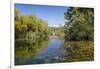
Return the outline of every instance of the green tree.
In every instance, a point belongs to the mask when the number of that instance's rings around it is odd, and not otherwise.
[[[92,8],[81,8],[77,7],[73,8],[74,7],[70,7],[67,11],[67,12],[64,13],[66,21],[65,24],[65,30],[66,28],[65,32],[66,36],[65,37],[66,40],[93,40],[94,32],[94,9]]]
[[[15,8],[15,39],[34,39],[42,37],[48,37],[50,32],[49,29],[47,21],[45,21],[42,19],[41,19],[34,15],[29,15],[21,14],[21,11]]]

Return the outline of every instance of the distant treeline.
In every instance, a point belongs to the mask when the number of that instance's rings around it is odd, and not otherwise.
[[[51,32],[51,36],[58,36],[60,38],[64,38],[65,35],[64,30],[64,26],[59,25],[59,27],[49,27]]]
[[[71,7],[64,13],[66,21],[65,24],[65,39],[68,40],[93,40],[94,38],[94,9],[92,8],[84,8],[74,7],[76,8]]]
[[[45,21],[39,18],[34,15],[29,15],[21,14],[21,11],[19,9],[15,8],[15,18],[14,16],[15,20],[15,39],[32,39],[44,37],[48,37],[49,33],[50,33],[47,21]]]

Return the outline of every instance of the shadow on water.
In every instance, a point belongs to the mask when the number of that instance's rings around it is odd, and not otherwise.
[[[51,63],[69,62],[82,61],[89,61],[93,60],[93,54],[94,56],[93,50],[94,50],[93,46],[93,42],[91,41],[85,42],[87,41],[74,41],[66,42],[62,39],[56,38],[52,39],[54,38],[48,39],[44,39],[40,38],[42,39],[32,40],[21,40],[15,41],[15,65],[21,65],[36,64]]]

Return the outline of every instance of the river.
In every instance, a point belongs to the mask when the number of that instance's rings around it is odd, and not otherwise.
[[[16,41],[15,44],[15,65],[24,65],[35,64],[39,64],[52,63],[65,62],[76,61],[74,60],[78,61],[93,60],[93,51],[94,50],[90,49],[90,47],[94,48],[92,46],[94,45],[90,42],[83,42],[81,40],[81,44],[79,44],[79,41],[77,45],[76,42],[74,42],[68,43],[70,42],[65,43],[63,39],[55,38],[51,38],[48,40],[43,40],[41,39],[36,41],[36,40],[32,42],[28,41]],[[89,57],[85,56],[83,60],[83,57],[80,57],[81,55],[80,56],[76,58],[76,55],[77,57],[81,49],[82,52],[84,44],[86,45],[87,45],[88,44],[89,48],[88,47],[87,46],[85,50],[90,50],[88,54],[85,54],[91,56]],[[80,48],[81,46],[82,48],[82,49]],[[79,52],[76,51],[80,50],[79,51]],[[84,56],[83,52],[82,53]],[[87,43],[87,44],[85,44],[85,43]]]

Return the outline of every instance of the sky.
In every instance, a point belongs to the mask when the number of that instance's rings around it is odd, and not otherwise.
[[[64,12],[66,12],[68,8],[69,7],[59,6],[55,6],[43,5],[39,5],[25,4],[15,4],[15,8],[19,9],[23,15],[24,14],[35,15],[40,18],[44,20],[48,21],[48,25],[52,27],[58,27],[60,25],[64,25],[65,21],[64,16]]]

